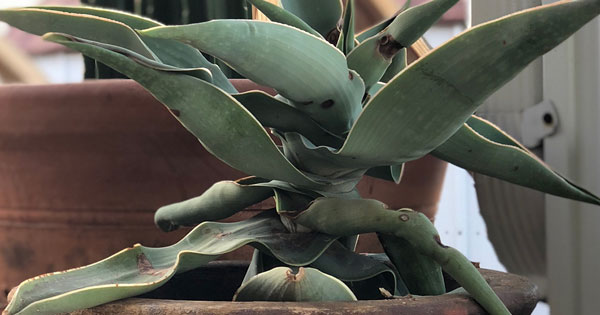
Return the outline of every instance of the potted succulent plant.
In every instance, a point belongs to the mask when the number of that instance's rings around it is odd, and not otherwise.
[[[600,0],[564,1],[511,15],[470,29],[406,68],[406,49],[458,0],[434,0],[409,9],[355,37],[353,27],[353,1],[347,1],[340,33],[330,31],[338,23],[336,15],[326,14],[339,6],[339,1],[282,1],[283,8],[260,0],[248,0],[274,22],[243,20],[219,20],[183,26],[164,26],[150,20],[120,12],[90,8],[56,7],[1,10],[0,19],[89,56],[136,80],[155,97],[214,155],[229,165],[252,176],[235,181],[217,182],[199,197],[163,207],[155,213],[156,225],[167,232],[186,225],[200,224],[181,241],[169,247],[152,248],[135,245],[95,264],[26,280],[12,292],[5,314],[52,313],[72,311],[146,293],[163,285],[176,274],[193,270],[247,243],[256,248],[252,262],[234,296],[234,301],[349,301],[336,306],[308,303],[307,307],[354,308],[357,298],[391,298],[401,295],[447,295],[442,270],[454,279],[478,304],[491,314],[509,314],[509,310],[481,272],[459,252],[443,244],[428,217],[409,209],[392,210],[380,201],[361,198],[354,187],[367,172],[400,182],[403,164],[429,153],[467,169],[563,197],[600,205],[599,198],[561,177],[491,123],[472,115],[479,103],[536,58],[561,42],[600,13]],[[275,98],[258,90],[239,94],[216,65],[208,63],[199,50],[224,61],[242,75],[279,93]],[[354,252],[357,233],[376,232],[387,255],[365,257]],[[274,196],[277,208],[236,223],[209,222],[226,218],[246,207]],[[308,9],[317,7],[325,14],[303,21]],[[279,147],[266,131],[265,127],[282,142]],[[257,303],[257,308],[274,306]],[[403,299],[393,307],[408,303]]]

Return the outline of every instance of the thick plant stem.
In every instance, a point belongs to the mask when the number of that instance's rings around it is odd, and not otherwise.
[[[363,233],[375,232],[389,234],[406,240],[423,255],[431,258],[435,261],[463,287],[467,290],[482,307],[491,314],[511,314],[470,261],[455,249],[443,245],[440,240],[439,235],[427,217],[420,213],[407,209],[394,211],[387,209],[383,203],[375,200],[344,200],[332,198],[320,198],[314,201],[307,210],[294,218],[297,223],[319,232],[339,236],[345,236]]]

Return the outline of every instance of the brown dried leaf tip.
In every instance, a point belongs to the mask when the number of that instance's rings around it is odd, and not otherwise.
[[[305,271],[303,267],[300,267],[298,271],[295,275],[291,269],[286,272],[286,277],[288,281],[295,282],[299,281],[304,277],[305,273]]]

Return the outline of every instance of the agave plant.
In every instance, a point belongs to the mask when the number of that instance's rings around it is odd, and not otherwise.
[[[281,301],[355,300],[383,287],[394,295],[436,295],[445,293],[442,270],[452,276],[490,314],[510,313],[471,262],[458,251],[442,244],[435,228],[424,215],[409,209],[392,210],[377,200],[361,199],[354,186],[366,174],[400,182],[403,163],[430,153],[463,168],[559,196],[599,205],[600,199],[557,174],[516,141],[489,122],[473,115],[479,104],[531,62],[563,41],[600,13],[600,0],[563,1],[514,14],[471,28],[407,67],[406,50],[458,0],[435,0],[403,10],[394,17],[356,36],[354,32],[354,1],[325,0],[281,1],[282,7],[262,0],[247,0],[272,21],[220,20],[181,26],[165,26],[148,19],[116,11],[87,7],[32,7],[0,11],[0,20],[78,51],[136,80],[170,110],[207,150],[232,167],[253,176],[235,181],[217,182],[199,197],[160,208],[155,214],[156,225],[167,232],[181,226],[198,225],[179,243],[159,249],[137,245],[89,266],[26,280],[15,290],[6,314],[53,313],[70,311],[148,292],[166,283],[174,274],[192,270],[248,243],[256,248],[249,270],[234,299]],[[278,91],[275,97],[256,90],[239,94],[216,65],[207,61],[202,53],[216,57],[250,80]],[[387,255],[378,259],[354,253],[358,233],[377,232]],[[237,223],[215,223],[253,204],[271,197],[276,199],[276,209]],[[356,291],[354,283],[370,278],[372,285]],[[266,130],[282,140],[279,147]]]

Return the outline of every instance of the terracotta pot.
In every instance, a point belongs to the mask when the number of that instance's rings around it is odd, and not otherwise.
[[[242,314],[246,315],[257,314],[271,314],[275,315],[296,314],[388,314],[392,315],[415,314],[455,314],[466,315],[487,313],[465,293],[423,297],[409,296],[396,299],[352,302],[306,302],[302,303],[292,302],[223,302],[231,300],[234,293],[240,285],[248,263],[230,262],[218,262],[210,264],[206,267],[179,275],[164,286],[140,298],[127,299],[71,313],[75,315],[118,314],[139,315],[146,314],[165,315],[196,314]],[[495,271],[480,269],[481,273],[508,308],[515,315],[530,314],[538,301],[537,288],[524,277]],[[458,286],[449,278],[446,286],[451,290]]]
[[[0,289],[6,293],[24,279],[40,274],[88,264],[108,256],[135,243],[151,246],[167,246],[180,239],[188,230],[184,229],[168,234],[160,231],[153,225],[153,213],[158,207],[199,195],[216,181],[246,176],[211,156],[156,100],[131,80],[106,80],[79,84],[28,86],[24,85],[0,86],[0,217]],[[429,158],[408,165],[404,182],[398,186],[369,178],[359,185],[364,197],[380,199],[394,207],[413,207],[417,209],[433,209],[438,201],[445,163]],[[229,220],[236,220],[251,216],[262,209],[274,207],[272,201],[259,204]],[[251,250],[246,248],[223,258],[249,258]],[[372,251],[372,242],[361,247],[360,251]],[[412,166],[425,165],[423,170],[414,171]]]

